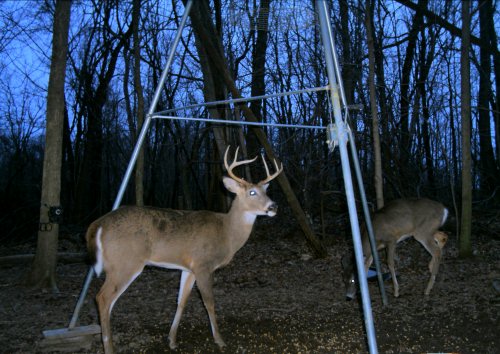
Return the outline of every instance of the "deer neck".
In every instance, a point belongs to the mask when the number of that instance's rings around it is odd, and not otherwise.
[[[232,248],[235,252],[245,244],[249,237],[253,227],[257,215],[251,212],[247,211],[235,200],[234,200],[232,205],[226,217],[227,217],[226,231],[230,237],[229,238]]]

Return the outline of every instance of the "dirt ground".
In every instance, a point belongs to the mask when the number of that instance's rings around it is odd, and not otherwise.
[[[324,259],[314,259],[294,221],[276,217],[272,219],[259,219],[249,241],[227,267],[216,271],[214,289],[218,322],[227,347],[220,351],[213,341],[208,320],[198,291],[192,293],[178,331],[178,353],[360,353],[368,351],[360,300],[346,302],[340,271],[340,258],[351,247],[344,225],[329,224],[324,241],[330,255]],[[450,233],[437,281],[429,297],[423,295],[428,276],[427,263],[431,258],[417,242],[408,239],[398,246],[396,260],[401,295],[397,299],[392,296],[392,284],[385,282],[390,306],[383,307],[376,282],[369,282],[378,349],[382,353],[427,353],[431,352],[500,353],[500,294],[493,286],[494,281],[500,279],[500,241],[497,233],[495,239],[487,220],[482,225],[475,225],[474,258],[458,259],[456,236]],[[0,267],[0,353],[29,353],[50,352],[55,348],[43,346],[42,330],[67,327],[88,267],[85,263],[76,263],[57,266],[59,293],[28,289],[18,283],[27,265]],[[168,331],[175,311],[179,272],[156,268],[147,268],[115,304],[112,317],[113,339],[118,353],[170,353],[167,340]],[[80,325],[96,324],[97,318],[94,297],[104,279],[100,278],[93,281],[80,317]],[[88,343],[64,346],[69,353],[103,353],[99,337],[95,336]],[[83,251],[82,233],[62,238],[60,245],[61,251]],[[33,252],[31,243],[14,247],[0,247],[0,256]]]

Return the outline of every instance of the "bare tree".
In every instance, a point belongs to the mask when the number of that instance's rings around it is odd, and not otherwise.
[[[57,220],[61,213],[60,204],[62,148],[65,101],[64,90],[68,45],[68,37],[71,1],[57,0],[55,9],[53,25],[53,40],[51,64],[47,100],[47,115],[46,136],[40,214],[40,226],[35,258],[30,272],[27,277],[28,284],[38,287],[49,287],[57,291],[55,268],[56,268],[58,239],[59,233],[59,220]]]
[[[268,25],[270,6],[270,0],[261,0],[258,11],[256,29],[257,34],[255,43],[252,50],[252,77],[251,96],[260,96],[265,94],[265,75],[268,41]],[[254,132],[254,128],[250,128],[246,137],[247,148],[250,155],[255,154],[255,152],[259,151],[259,145]],[[250,108],[260,122],[262,119],[262,100],[256,100],[251,102],[250,103]]]
[[[411,95],[410,85],[413,65],[417,42],[417,38],[423,24],[423,14],[421,10],[427,6],[427,0],[419,0],[418,5],[419,5],[411,21],[411,27],[408,36],[408,42],[406,50],[401,75],[401,79],[400,88],[401,92],[400,105],[400,126],[399,161],[402,172],[404,168],[406,173],[409,166],[411,151],[411,132],[409,128]],[[405,189],[408,180],[407,175],[403,175],[401,179],[401,186]]]
[[[462,206],[461,225],[459,241],[459,252],[461,257],[467,257],[472,254],[471,241],[472,205],[471,144],[471,106],[470,61],[469,57],[470,53],[470,0],[464,0],[462,3],[462,20],[463,24],[462,31],[461,58],[461,102],[462,142]]]
[[[374,178],[377,206],[378,209],[382,208],[384,204],[383,183],[381,153],[380,139],[378,117],[378,109],[376,97],[375,76],[375,54],[373,33],[372,29],[373,15],[373,9],[371,0],[367,0],[365,4],[365,22],[367,34],[367,40],[369,55],[369,78],[370,106],[372,121],[372,134],[374,154],[374,163],[375,165]]]
[[[144,120],[145,109],[144,104],[143,89],[141,81],[141,73],[140,68],[141,64],[140,51],[140,25],[139,27],[141,4],[141,0],[133,0],[132,22],[133,44],[134,70],[134,83],[137,99],[137,131],[141,130]],[[137,158],[135,170],[135,189],[136,203],[139,207],[144,205],[144,168],[145,160],[144,145],[140,150]]]
[[[479,117],[478,126],[479,134],[480,176],[481,190],[486,195],[491,195],[498,186],[499,175],[494,153],[492,140],[491,125],[490,98],[492,97],[491,82],[491,56],[493,53],[490,46],[490,17],[493,9],[491,0],[484,0],[479,2],[479,12],[480,34],[481,46],[480,51],[479,86],[478,109]]]
[[[112,27],[114,14],[119,11],[117,2],[93,2],[92,22],[85,38],[85,46],[79,63],[73,62],[74,68],[77,78],[76,98],[78,105],[77,117],[79,126],[77,133],[76,149],[78,153],[78,169],[73,217],[80,222],[88,220],[98,216],[108,207],[104,201],[103,174],[106,166],[103,165],[104,129],[105,108],[112,97],[111,82],[114,77],[116,67],[123,47],[133,33],[131,25],[126,32],[121,24],[116,32]]]

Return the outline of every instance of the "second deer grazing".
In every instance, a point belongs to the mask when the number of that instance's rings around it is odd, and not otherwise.
[[[266,194],[269,182],[280,174],[283,168],[274,160],[275,172],[271,175],[262,155],[267,178],[255,185],[235,176],[233,172],[234,167],[254,162],[256,158],[237,162],[238,148],[233,161],[229,166],[227,159],[229,146],[224,157],[224,163],[229,176],[222,179],[225,187],[236,196],[227,214],[207,211],[181,211],[144,207],[122,207],[105,215],[91,224],[86,235],[89,250],[95,261],[94,268],[98,275],[104,270],[106,274],[105,282],[96,297],[99,312],[104,350],[108,354],[113,352],[110,323],[111,311],[115,302],[147,265],[181,270],[181,275],[177,308],[169,335],[169,344],[172,349],[176,347],[176,336],[179,323],[189,295],[195,282],[200,292],[209,317],[214,340],[221,348],[225,345],[218,328],[215,315],[212,282],[212,273],[217,269],[229,263],[235,254],[247,241],[258,215],[276,216],[278,206]]]
[[[424,293],[428,296],[434,284],[439,267],[443,248],[447,241],[448,236],[443,232],[437,230],[445,223],[449,212],[441,203],[427,199],[398,199],[391,202],[373,214],[372,219],[373,230],[378,250],[387,248],[387,262],[392,278],[395,298],[399,296],[399,286],[395,272],[394,263],[396,244],[405,239],[412,236],[425,247],[432,257],[428,267],[431,275]],[[343,276],[346,287],[346,297],[351,300],[356,294],[357,284],[353,259],[349,256],[342,259]],[[372,263],[373,258],[366,228],[363,228],[362,243],[366,271]]]

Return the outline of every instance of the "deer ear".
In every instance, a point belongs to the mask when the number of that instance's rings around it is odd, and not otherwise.
[[[233,193],[237,194],[242,188],[242,186],[236,181],[229,177],[225,176],[224,178],[223,176],[223,182],[227,190],[228,190]]]

